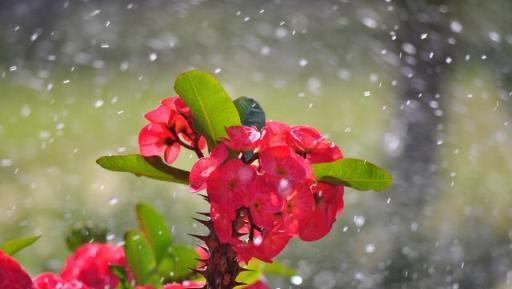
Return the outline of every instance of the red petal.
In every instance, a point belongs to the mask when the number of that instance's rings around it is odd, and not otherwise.
[[[167,146],[164,151],[164,157],[165,161],[169,164],[171,164],[176,160],[179,155],[180,149],[181,148],[180,144],[176,143],[175,143],[170,146]]]

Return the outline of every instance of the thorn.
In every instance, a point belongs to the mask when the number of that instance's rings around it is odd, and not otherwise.
[[[208,220],[204,220],[196,218],[193,217],[192,219],[200,223],[209,229],[213,228],[212,227],[212,225],[210,221]]]
[[[231,284],[233,284],[233,287],[240,286],[246,286],[247,284],[247,283],[235,281]]]
[[[208,238],[208,236],[205,236],[193,234],[187,234],[189,235],[200,240],[204,242],[207,242]]]
[[[205,271],[199,270],[195,268],[189,268],[189,270],[191,270],[192,272],[202,275],[203,277],[206,273]]]
[[[196,261],[204,263],[208,261],[208,259],[196,258],[195,259]]]
[[[210,217],[210,213],[206,212],[196,212],[196,214],[202,215],[208,217]]]
[[[200,195],[205,201],[210,202],[209,199],[210,198],[206,195],[200,194]]]
[[[210,253],[208,248],[205,246],[201,245],[197,246],[202,249],[208,254]]]

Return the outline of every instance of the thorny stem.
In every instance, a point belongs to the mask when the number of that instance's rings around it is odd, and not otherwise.
[[[204,266],[198,269],[193,269],[193,271],[203,276],[206,280],[206,285],[200,289],[232,289],[237,286],[245,284],[235,281],[239,273],[245,270],[239,265],[236,253],[231,244],[225,243],[221,243],[217,236],[211,219],[205,220],[196,219],[197,221],[206,226],[209,230],[209,234],[204,236],[191,235],[203,241],[209,257],[205,260],[200,260],[204,262]],[[200,214],[209,217],[209,213],[202,213]]]

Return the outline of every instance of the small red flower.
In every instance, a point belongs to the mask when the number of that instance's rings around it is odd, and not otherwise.
[[[174,162],[177,158],[179,154],[181,146],[176,139],[171,133],[164,125],[156,123],[151,123],[143,127],[139,135],[139,143],[140,151],[143,156],[159,156],[163,154],[166,162],[170,164]]]
[[[214,148],[210,156],[199,159],[193,166],[190,172],[189,178],[190,186],[190,191],[195,192],[205,189],[208,178],[212,172],[226,160],[228,156],[228,150],[226,146],[221,143]]]
[[[313,196],[315,201],[313,210],[307,219],[302,220],[299,224],[299,237],[305,241],[314,241],[322,238],[331,230],[332,226],[335,221],[337,216],[343,210],[343,196],[344,188],[345,187],[319,183],[313,188],[314,192]]]
[[[261,170],[268,175],[280,179],[284,179],[290,182],[294,182],[303,181],[307,179],[313,179],[311,168],[307,161],[297,155],[287,146],[276,146],[263,150],[260,155],[259,159]]]
[[[314,128],[307,126],[294,126],[288,132],[288,136],[289,142],[298,153],[308,159],[312,163],[328,162],[343,158],[339,148],[333,143],[329,141],[324,137]]]
[[[91,243],[80,246],[67,260],[61,274],[62,278],[66,280],[78,280],[84,283],[93,289],[115,288],[119,282],[118,278],[112,273],[109,267],[111,265],[123,266],[127,269],[124,251],[122,247],[110,244]]]
[[[233,126],[226,128],[226,131],[229,137],[229,138],[223,140],[224,143],[231,149],[235,151],[240,151],[245,152],[252,151],[258,146],[260,139],[261,135],[257,128],[253,127],[246,126],[240,125],[242,126]]]
[[[33,282],[30,277],[17,261],[5,253],[0,250],[0,289],[32,289]]]
[[[174,162],[177,158],[180,151],[180,147],[182,146],[195,151],[199,151],[205,148],[206,144],[205,138],[196,133],[192,128],[192,124],[193,118],[190,110],[186,105],[184,101],[178,97],[170,97],[163,100],[159,106],[145,114],[145,117],[150,123],[143,128],[139,134],[139,141],[140,153],[144,156],[164,156],[164,160],[168,163]]]
[[[261,138],[260,147],[261,150],[265,149],[269,147],[278,146],[288,145],[288,141],[287,137],[290,127],[286,124],[281,122],[275,121],[267,121],[263,129],[263,133]]]
[[[67,281],[57,275],[53,273],[42,273],[33,279],[34,285],[33,289],[89,289],[89,287],[83,283],[77,280]]]
[[[256,177],[256,171],[255,167],[244,163],[238,159],[234,159],[228,161],[213,172],[208,179],[207,188],[208,196],[212,204],[215,203],[223,207],[232,208],[238,208],[246,204],[252,197],[250,188]]]
[[[262,281],[257,281],[257,282],[249,286],[245,287],[245,289],[271,289]]]

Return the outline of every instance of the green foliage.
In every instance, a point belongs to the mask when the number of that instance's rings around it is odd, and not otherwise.
[[[170,271],[166,272],[175,280],[184,280],[192,274],[190,268],[195,268],[197,265],[199,256],[195,250],[195,249],[189,246],[176,244],[172,246],[169,250],[169,254],[168,261],[171,266]]]
[[[241,124],[237,109],[219,81],[210,74],[197,70],[193,70],[180,74],[175,81],[174,89],[191,110],[194,118],[194,125],[197,130],[206,137],[210,149],[214,147],[216,143],[226,136],[225,128],[231,126]]]
[[[78,223],[74,225],[66,236],[66,244],[69,250],[73,251],[82,245],[87,243],[94,242],[106,243],[107,239],[107,228],[103,225],[94,224],[91,222],[87,222],[83,223]]]
[[[154,208],[144,203],[140,203],[136,205],[137,220],[140,228],[143,232],[150,244],[158,264],[166,255],[171,244],[171,233],[162,215]]]
[[[233,101],[239,114],[242,124],[246,126],[254,126],[260,129],[264,126],[266,118],[265,114],[262,108],[257,101],[251,98],[244,96],[238,98]]]
[[[109,267],[113,274],[119,279],[119,283],[117,287],[117,289],[131,289],[135,288],[130,284],[129,277],[128,273],[123,266],[115,265],[110,265]]]
[[[161,286],[160,278],[156,270],[156,261],[151,247],[144,234],[138,230],[129,230],[124,237],[124,246],[127,262],[137,284],[144,284],[156,286]]]
[[[12,256],[13,255],[36,242],[41,236],[39,235],[35,235],[37,236],[33,236],[16,239],[7,241],[2,244],[0,244],[0,250],[1,250],[7,254]]]
[[[130,155],[104,156],[96,161],[100,166],[108,170],[122,172],[127,172],[135,174],[137,176],[143,176],[154,179],[184,184],[188,184],[188,177],[189,173],[187,171],[172,167],[165,164],[160,157],[152,156],[154,157],[146,157],[136,154]]]
[[[260,280],[263,275],[274,275],[278,276],[291,277],[297,273],[294,270],[283,264],[276,261],[272,263],[266,263],[257,259],[253,258],[244,268],[249,270],[239,274],[236,281],[250,285]]]
[[[353,188],[357,190],[364,191],[368,190],[381,191],[389,187],[392,183],[392,177],[390,173],[383,169],[365,160],[347,158],[327,163],[312,164],[313,171],[316,177],[320,181],[335,184],[339,184]]]

